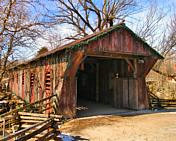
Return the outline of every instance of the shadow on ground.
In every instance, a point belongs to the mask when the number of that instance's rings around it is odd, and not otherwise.
[[[176,109],[158,109],[160,110],[156,109],[154,110],[148,110],[134,111],[121,113],[117,114],[119,113],[115,114],[112,115],[116,115],[124,117],[133,116],[137,116],[149,114],[160,113],[172,112],[176,112]]]
[[[77,118],[91,117],[98,116],[103,116],[107,115],[120,116],[124,117],[127,116],[136,116],[146,114],[160,113],[165,112],[176,112],[176,107],[175,107],[171,109],[161,109],[145,110],[139,110],[123,109],[119,109],[115,108],[110,105],[102,104],[103,103],[98,103],[91,101],[80,99],[78,105],[77,105],[79,109],[77,111]]]

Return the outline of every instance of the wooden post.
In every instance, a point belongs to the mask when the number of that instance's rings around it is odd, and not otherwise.
[[[100,101],[99,100],[99,65],[100,64],[96,63],[96,102]]]
[[[68,67],[67,68],[66,72],[65,72],[63,84],[62,91],[60,95],[61,98],[59,103],[60,113],[61,113],[68,116],[69,117],[74,117],[76,113],[76,84],[75,77],[78,69],[81,63],[87,57],[84,55],[84,51],[76,51],[72,56],[72,58],[70,64],[72,64]]]
[[[119,93],[117,91],[117,83],[118,79],[117,81],[116,76],[112,76],[114,77],[110,79],[113,79],[113,85],[114,83],[113,87],[114,99],[114,107],[119,108],[117,105],[119,104],[118,101],[119,99],[117,97]],[[114,69],[115,74],[117,70],[117,62],[115,61],[113,61]]]
[[[137,78],[137,59],[134,59],[134,78]]]
[[[3,137],[5,137],[5,117],[3,120]]]

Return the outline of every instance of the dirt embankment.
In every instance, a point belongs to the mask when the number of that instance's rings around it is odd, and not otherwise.
[[[62,132],[71,134],[73,136],[78,136],[82,139],[79,140],[101,141],[176,141],[176,112],[169,112],[167,113],[159,113],[142,115],[134,116],[128,116],[124,117],[120,116],[102,116],[98,117],[98,116],[90,118],[76,119],[66,123],[61,127]]]

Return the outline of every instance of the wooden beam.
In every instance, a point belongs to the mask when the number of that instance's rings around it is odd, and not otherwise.
[[[125,58],[125,60],[130,67],[133,71],[134,72],[135,71],[135,67],[133,65],[130,61],[129,59]]]
[[[138,72],[137,68],[138,64],[137,66],[137,59],[134,59],[134,78],[137,78],[137,70]]]
[[[86,54],[86,56],[99,57],[105,58],[118,59],[122,59],[127,58],[132,59],[142,57],[143,58],[144,57],[148,57],[148,56],[141,54],[132,54],[128,53],[130,54],[125,53],[111,52],[107,51],[99,52],[92,51],[88,51],[84,54]]]
[[[61,98],[59,103],[60,113],[64,114],[65,115],[69,115],[67,116],[71,117],[75,116],[76,112],[76,81],[76,77],[75,77],[80,65],[86,57],[84,53],[84,51],[80,51],[80,50],[73,53],[71,58],[69,67],[67,67],[67,69],[65,73],[64,78],[65,78],[63,84],[63,91],[65,91],[65,93],[61,93],[60,96],[60,97],[64,97],[66,98]]]

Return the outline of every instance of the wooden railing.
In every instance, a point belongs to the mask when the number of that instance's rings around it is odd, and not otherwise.
[[[0,101],[7,99],[11,99],[9,98],[13,95],[9,92],[5,92],[7,93],[0,93],[1,97],[0,95]]]
[[[49,109],[50,109],[54,108],[52,106],[53,100],[51,99],[57,95],[53,95],[49,97],[48,97],[30,104],[22,105],[18,108],[10,111],[1,115],[0,116],[0,130],[2,131],[3,135],[4,138],[5,134],[6,133],[10,134],[14,132],[16,131],[14,130],[18,130],[20,129],[25,127],[23,126],[29,126],[36,123],[40,121],[41,120],[34,120],[32,119],[37,119],[37,116],[41,116],[40,119],[44,119],[45,120],[51,117],[54,118],[57,123],[60,119],[61,116],[57,115],[52,115],[51,112],[45,112]],[[49,108],[47,105],[48,103],[50,106]],[[47,114],[42,114],[42,113],[46,113]],[[58,118],[59,120],[57,120]],[[29,113],[26,113],[27,112]],[[29,124],[30,123],[32,124]]]
[[[21,124],[19,122],[19,118],[18,111],[16,110],[12,112],[11,113],[6,115],[5,117],[1,117],[0,120],[0,130],[2,133],[3,138],[5,135],[5,134],[9,133],[7,134],[14,132],[15,129],[14,130],[14,126],[15,128]]]
[[[50,110],[51,112],[51,109],[54,110],[53,107],[53,105],[54,101],[52,100],[56,95],[57,94],[50,96],[40,100],[33,103],[28,104],[24,106],[24,111],[38,113],[43,113],[45,111]]]
[[[49,109],[45,107],[47,107],[47,103],[48,104],[52,105],[48,108],[52,109],[53,102],[52,98],[56,96],[57,95],[53,95],[51,96],[50,96],[41,100],[37,101],[33,103],[29,103],[25,105],[23,105],[20,107],[16,109],[14,109],[10,111],[0,115],[0,118],[10,115],[13,113],[17,112],[18,111],[30,112],[35,113],[35,112],[37,113],[41,113]]]
[[[57,137],[60,133],[57,128],[55,121],[54,122],[53,118],[49,118],[49,119],[39,122],[29,127],[25,128],[7,136],[2,139],[0,139],[0,141],[4,141],[12,139],[14,139],[15,137],[16,141],[25,141],[32,138],[35,140],[37,139],[38,140],[48,140],[52,138],[58,139],[59,141],[59,138]],[[40,136],[37,136],[38,135]]]
[[[169,108],[176,108],[176,99],[161,99],[154,94],[152,92],[148,91],[150,99],[150,106],[152,109],[156,109]]]
[[[62,123],[62,118],[64,118],[60,115],[55,115],[51,114],[51,115],[32,113],[22,112],[18,112],[18,115],[15,115],[19,118],[14,119],[14,123],[12,126],[16,125],[18,127],[16,131],[9,132],[10,135],[6,136],[5,135],[4,133],[10,131],[10,129],[6,126],[9,125],[8,120],[12,118],[12,119],[15,117],[5,117],[2,121],[2,125],[1,123],[2,128],[1,129],[3,132],[3,137],[0,141],[7,140],[14,138],[17,140],[22,141],[32,138],[37,138],[37,140],[41,140],[49,138],[57,138],[58,134],[60,133],[58,129],[58,125]]]

